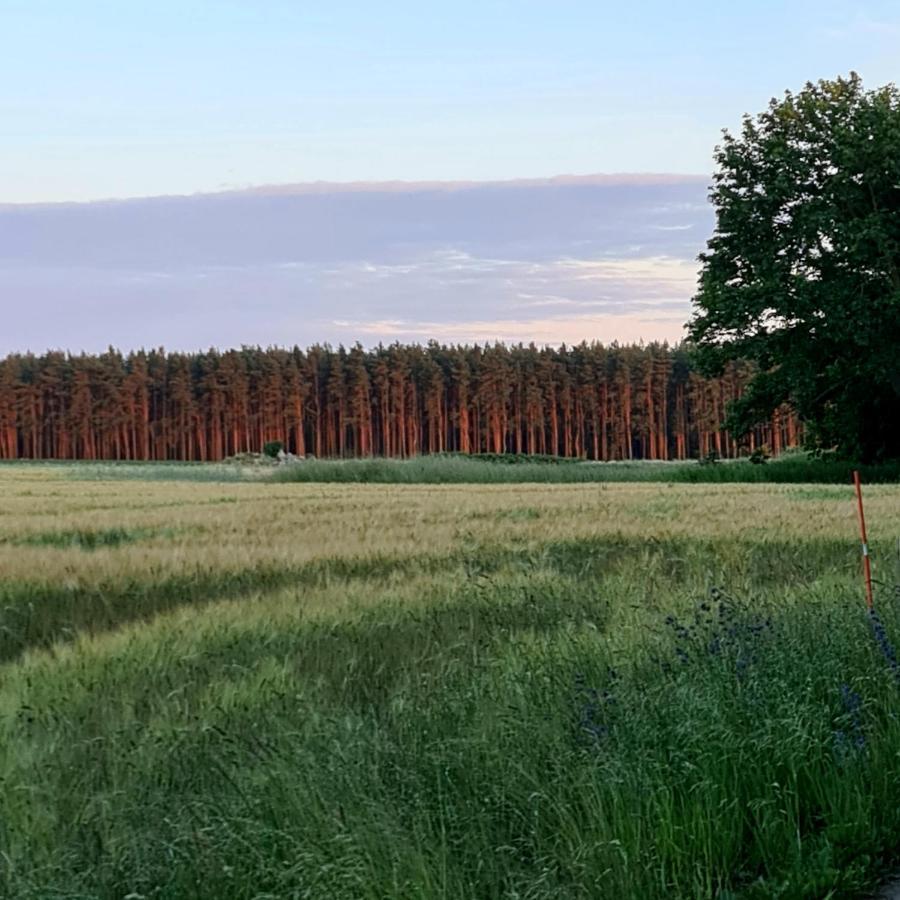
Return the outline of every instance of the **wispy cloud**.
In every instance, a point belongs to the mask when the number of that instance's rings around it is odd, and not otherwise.
[[[372,342],[385,341],[419,341],[434,339],[444,342],[499,342],[549,344],[576,344],[584,341],[619,342],[658,341],[677,342],[681,337],[684,316],[674,314],[646,316],[624,313],[617,315],[588,315],[564,317],[530,318],[514,320],[474,320],[450,323],[424,320],[389,320],[367,321],[337,320],[333,324],[346,333],[360,335]]]

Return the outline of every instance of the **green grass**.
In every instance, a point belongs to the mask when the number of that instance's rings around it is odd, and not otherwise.
[[[855,569],[857,548],[844,542],[820,540],[806,550],[791,542],[745,541],[657,540],[647,544],[621,538],[601,538],[590,540],[548,542],[539,552],[474,545],[449,555],[378,556],[316,560],[297,566],[258,565],[230,572],[198,571],[156,580],[114,578],[92,585],[50,585],[38,583],[0,583],[0,662],[16,658],[28,650],[72,641],[82,634],[97,634],[182,607],[196,608],[230,598],[247,598],[287,587],[317,589],[353,582],[372,586],[373,592],[392,579],[409,579],[418,574],[438,575],[449,583],[471,580],[474,574],[489,581],[500,569],[520,573],[547,572],[567,578],[583,578],[589,593],[599,578],[629,580],[637,570],[653,585],[653,574],[676,583],[691,577],[694,591],[702,593],[707,583],[729,581],[754,585],[793,584],[813,580],[821,568],[832,569],[838,562],[846,572]]]
[[[900,848],[900,692],[858,602],[856,553],[837,541],[633,541],[607,539],[554,542],[538,552],[477,546],[452,559],[321,561],[305,570],[257,571],[191,583],[105,586],[90,595],[60,588],[41,597],[6,584],[3,607],[31,608],[45,623],[40,641],[20,641],[16,653],[63,637],[53,655],[33,654],[5,667],[0,700],[0,882],[5,896],[20,898],[223,897],[440,898],[747,898],[851,896],[869,886]],[[900,638],[900,598],[885,588],[879,597],[890,634]]]
[[[41,532],[8,538],[0,538],[0,542],[12,544],[16,546],[43,546],[63,548],[73,547],[88,552],[107,547],[115,547],[159,537],[174,538],[178,533],[176,529],[166,528],[124,528],[115,527],[100,529],[69,529]]]
[[[0,581],[0,897],[18,900],[270,900],[274,898],[460,900],[747,900],[862,897],[900,860],[900,680],[864,609],[852,488],[825,483],[773,487],[445,488],[84,482],[35,467],[8,476],[0,560],[19,575]],[[867,491],[877,601],[887,640],[900,645],[900,570],[895,569],[898,488]],[[519,473],[533,464],[447,458],[389,465],[469,465]],[[549,472],[628,468],[544,461],[534,467]],[[332,536],[314,555],[302,555],[324,533]]]
[[[294,465],[274,468],[267,466],[249,467],[231,463],[145,462],[0,461],[0,468],[44,466],[65,471],[68,478],[79,480],[114,480],[232,482],[269,480],[303,483],[442,484],[593,483],[665,482],[684,483],[713,483],[848,484],[856,468],[865,483],[900,483],[900,460],[865,465],[827,456],[818,458],[799,451],[790,451],[761,465],[742,459],[703,464],[697,461],[644,461],[601,463],[546,455],[500,454],[434,454],[405,459],[310,459]]]
[[[848,484],[856,467],[866,483],[892,483],[900,481],[900,462],[861,466],[847,461],[809,458],[804,454],[792,453],[764,464],[756,465],[746,460],[729,461],[703,465],[696,461],[680,462],[621,462],[599,463],[541,458],[538,462],[522,456],[478,458],[455,455],[422,456],[407,460],[370,459],[366,460],[312,460],[275,470],[270,477],[281,482],[308,482],[413,484],[578,483],[613,482],[759,483],[811,483]]]

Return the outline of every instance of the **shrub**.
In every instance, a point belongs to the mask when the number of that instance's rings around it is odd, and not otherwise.
[[[769,460],[769,456],[764,445],[753,450],[749,457],[750,462],[755,465],[765,464]]]

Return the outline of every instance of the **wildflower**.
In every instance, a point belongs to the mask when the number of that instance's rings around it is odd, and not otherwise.
[[[869,612],[869,618],[875,640],[890,669],[896,678],[900,681],[900,663],[898,660],[897,653],[889,638],[882,622],[876,611],[872,608]]]
[[[609,734],[609,726],[605,720],[608,716],[607,709],[616,703],[616,697],[608,690],[599,691],[595,688],[588,687],[583,673],[577,673],[575,679],[576,697],[579,703],[577,722],[577,731],[583,738],[587,737],[590,743],[596,744]],[[614,670],[610,669],[614,683],[618,677]]]
[[[865,737],[863,732],[860,713],[862,705],[862,701],[860,695],[851,689],[850,686],[845,683],[841,685],[841,691],[842,703],[847,714],[849,716],[854,738],[853,742],[857,749],[861,749],[866,745]]]
[[[866,738],[862,727],[861,714],[862,700],[858,693],[852,690],[848,684],[844,683],[840,687],[842,705],[848,720],[849,732],[843,728],[835,729],[832,733],[834,745],[834,753],[839,762],[845,763],[866,749]]]
[[[720,589],[714,587],[709,590],[709,599],[701,601],[696,607],[692,625],[686,625],[670,615],[665,618],[665,625],[674,633],[675,643],[674,653],[677,660],[685,665],[704,654],[715,657],[728,656],[734,660],[737,678],[743,678],[748,668],[756,658],[756,645],[766,633],[772,630],[772,619],[751,619],[744,615],[740,607]],[[662,665],[664,673],[670,671],[668,666]]]

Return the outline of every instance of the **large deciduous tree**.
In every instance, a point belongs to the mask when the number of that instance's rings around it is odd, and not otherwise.
[[[716,152],[717,169],[710,195],[717,215],[716,230],[701,258],[702,268],[690,332],[706,374],[719,374],[728,361],[747,360],[756,363],[759,371],[732,408],[731,426],[741,429],[767,418],[781,404],[789,402],[805,421],[807,438],[820,447],[836,447],[847,455],[865,459],[900,455],[900,93],[894,85],[866,91],[856,73],[846,78],[819,82],[775,101],[759,117],[745,117],[739,136],[726,133]]]

